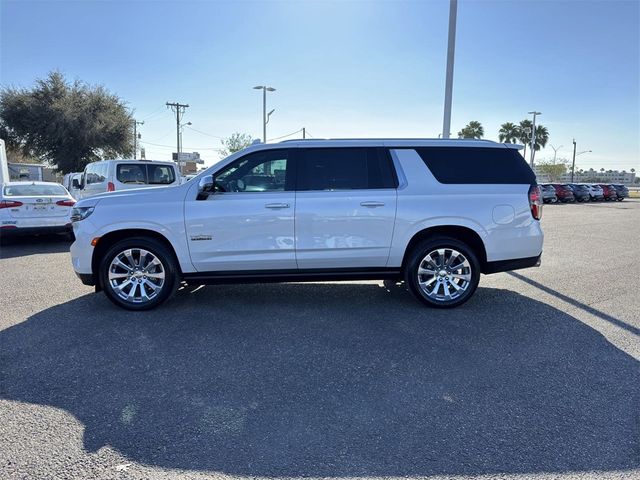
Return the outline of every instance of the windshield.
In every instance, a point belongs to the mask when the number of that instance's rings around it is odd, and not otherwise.
[[[6,185],[3,192],[4,196],[40,196],[63,195],[68,195],[68,193],[62,185],[56,184],[22,184],[18,185]]]

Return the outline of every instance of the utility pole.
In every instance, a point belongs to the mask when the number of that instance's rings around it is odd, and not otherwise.
[[[180,173],[184,172],[180,163],[180,158],[179,160],[181,149],[180,134],[180,130],[181,120],[183,116],[185,111],[189,106],[188,104],[181,104],[178,102],[166,102],[166,106],[172,109],[176,116],[176,120],[177,148],[177,156],[176,161],[178,162]]]
[[[533,111],[527,113],[533,115],[532,130],[531,134],[530,151],[531,149],[530,156],[530,165],[533,171],[534,167],[535,145],[535,140],[536,132],[535,134],[536,127],[536,123],[535,125],[537,115],[541,115],[541,112]]]
[[[457,0],[450,0],[449,23],[446,72],[445,99],[443,125],[442,138],[449,139],[450,137],[451,112],[452,104],[452,98],[453,78],[454,68],[455,46],[457,7]]]
[[[137,125],[144,125],[144,121],[137,121],[133,118],[133,124],[134,140],[133,144],[134,148],[134,153],[133,158],[137,160],[137,141],[138,137],[137,130]]]
[[[571,172],[571,183],[575,182],[574,181],[575,160],[576,156],[576,142],[574,137],[573,142],[573,156]]]

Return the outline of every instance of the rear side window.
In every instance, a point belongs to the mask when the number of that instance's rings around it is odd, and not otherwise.
[[[175,179],[174,169],[168,165],[159,165],[147,164],[146,166],[148,174],[147,178],[149,184],[158,185],[164,185],[173,183]]]
[[[140,184],[163,185],[170,184],[175,181],[175,176],[174,169],[169,165],[159,165],[139,163],[131,164],[118,164],[116,168],[116,178],[119,182],[127,184]]]
[[[94,163],[87,166],[86,171],[86,183],[88,184],[103,183],[106,179],[106,173],[108,165],[104,164]]]
[[[456,147],[421,147],[415,149],[439,183],[448,184],[536,184],[535,175],[524,159],[517,150],[508,148]]]
[[[329,148],[301,149],[299,157],[297,175],[297,189],[321,191],[328,190],[346,190],[396,188],[397,182],[387,150],[379,148],[355,148]]]

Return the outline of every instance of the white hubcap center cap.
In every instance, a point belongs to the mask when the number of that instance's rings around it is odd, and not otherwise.
[[[440,270],[438,273],[439,276],[441,277],[445,277],[447,274],[446,270]]]

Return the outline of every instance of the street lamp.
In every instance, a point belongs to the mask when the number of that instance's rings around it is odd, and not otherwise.
[[[450,138],[450,132],[453,80],[454,69],[455,49],[456,28],[457,18],[457,0],[450,0],[448,33],[447,56],[445,87],[445,98],[443,122],[442,138],[446,139]]]
[[[533,115],[532,130],[531,134],[530,151],[531,149],[530,156],[530,163],[532,170],[534,167],[535,144],[535,137],[536,133],[535,132],[536,126],[535,124],[537,115],[541,115],[541,112],[533,111],[527,113]]]
[[[574,179],[575,163],[575,157],[585,153],[589,153],[593,152],[591,150],[587,150],[576,153],[576,144],[577,146],[575,139],[573,139],[573,156],[571,172],[571,183],[573,183]]]
[[[556,148],[551,143],[550,145],[551,147],[554,151],[554,157],[553,161],[554,165],[556,162],[557,151],[561,149],[564,146],[562,145]]]
[[[267,116],[266,109],[266,95],[267,91],[270,92],[274,92],[276,89],[272,87],[264,86],[255,86],[254,89],[263,91],[263,142],[266,143],[266,126],[268,122],[268,118],[275,110],[271,110]]]

